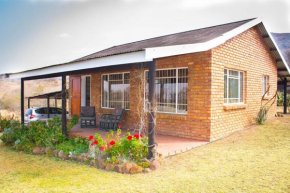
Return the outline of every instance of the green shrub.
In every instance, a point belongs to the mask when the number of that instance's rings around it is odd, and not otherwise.
[[[1,133],[4,129],[9,128],[11,127],[11,123],[9,122],[12,120],[5,118],[0,118],[0,131]]]
[[[3,134],[0,138],[5,144],[15,145],[18,149],[22,149],[30,152],[32,148],[36,146],[43,147],[55,147],[59,144],[67,140],[65,136],[62,133],[62,122],[60,117],[54,117],[52,120],[31,122],[29,126],[21,125],[19,121],[10,121],[10,128],[5,129]],[[67,126],[69,130],[78,122],[78,117],[73,115],[73,118],[67,122]]]
[[[87,153],[88,151],[89,143],[87,139],[88,138],[77,137],[75,138],[71,138],[57,145],[57,149],[59,150],[63,150],[65,154],[73,153],[74,155],[78,155],[82,153]]]

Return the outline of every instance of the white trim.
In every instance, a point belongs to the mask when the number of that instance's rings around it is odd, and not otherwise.
[[[140,62],[152,61],[152,59],[145,59],[145,51],[140,51],[136,52],[128,53],[105,57],[92,59],[84,61],[72,63],[56,65],[45,68],[32,70],[30,71],[15,73],[9,74],[9,78],[12,79],[29,77],[34,76],[44,75],[63,72],[70,71],[100,67],[111,66],[123,64],[137,63]]]

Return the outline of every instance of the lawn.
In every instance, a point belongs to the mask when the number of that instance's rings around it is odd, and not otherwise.
[[[88,167],[69,161],[60,161],[55,158],[51,157],[36,156],[14,151],[0,144],[0,192],[108,192],[112,193],[123,192],[286,192],[290,193],[290,117],[270,119],[264,126],[253,126],[249,129],[235,134],[227,138],[190,151],[165,160],[165,162],[161,169],[148,174],[124,175]]]

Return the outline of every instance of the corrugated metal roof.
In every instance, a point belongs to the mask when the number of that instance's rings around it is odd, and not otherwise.
[[[133,52],[144,50],[146,48],[159,47],[179,45],[188,44],[203,43],[209,41],[218,37],[225,33],[234,29],[250,21],[255,20],[254,19],[250,19],[231,23],[214,26],[205,28],[188,31],[179,33],[162,36],[144,40],[134,42],[116,46],[100,51],[72,61],[73,62],[77,62],[97,58],[103,57],[107,56]]]
[[[271,33],[277,45],[281,51],[283,56],[285,59],[289,67],[290,67],[290,33]]]

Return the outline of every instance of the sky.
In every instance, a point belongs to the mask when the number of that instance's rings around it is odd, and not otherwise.
[[[258,17],[262,20],[267,28],[270,32],[283,33],[290,32],[290,0],[0,0],[0,74],[21,71],[56,64],[67,62],[112,46],[153,37],[211,26],[226,23]]]

